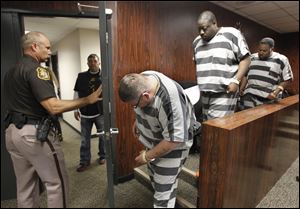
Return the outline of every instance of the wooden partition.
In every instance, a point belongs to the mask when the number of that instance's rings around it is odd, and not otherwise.
[[[256,206],[290,166],[293,161],[299,156],[299,138],[280,133],[282,122],[292,114],[296,117],[299,124],[299,95],[295,95],[282,100],[275,104],[262,105],[251,109],[245,110],[223,118],[206,121],[203,125],[203,137],[201,142],[200,159],[200,170],[198,200],[198,207],[202,208],[227,207],[239,207],[243,208],[248,207],[252,208]]]
[[[243,31],[251,51],[256,51],[257,44],[260,39],[266,36],[277,37],[279,34],[254,22],[215,5],[206,1],[123,1],[117,1],[112,8],[114,12],[113,19],[113,67],[115,100],[116,120],[116,124],[120,131],[116,141],[117,158],[119,175],[122,178],[133,173],[133,169],[136,165],[134,159],[143,148],[139,142],[132,135],[131,129],[134,119],[133,111],[131,106],[120,101],[118,96],[117,88],[122,77],[128,73],[139,73],[144,70],[149,69],[159,71],[173,79],[180,82],[189,81],[196,81],[196,73],[194,63],[192,59],[193,55],[192,42],[198,34],[197,27],[197,20],[201,12],[208,9],[214,12],[217,17],[219,26],[235,26],[236,22],[241,22],[243,26]]]

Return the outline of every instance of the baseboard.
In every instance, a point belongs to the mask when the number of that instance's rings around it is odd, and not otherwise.
[[[130,174],[126,176],[118,177],[118,183],[123,183],[131,180],[134,179],[134,173],[133,173],[131,174]]]

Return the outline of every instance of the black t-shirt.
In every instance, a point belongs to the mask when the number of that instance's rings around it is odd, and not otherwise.
[[[90,73],[90,70],[87,71],[79,73],[75,84],[74,91],[77,91],[78,93],[79,98],[85,97],[89,95],[97,89],[102,83],[101,71],[99,71],[99,73],[94,74]],[[81,114],[88,116],[91,116],[99,114],[103,115],[103,103],[104,102],[101,101],[97,102],[97,103],[85,106],[81,108],[80,109]]]
[[[39,103],[44,100],[49,98],[56,97],[54,86],[52,80],[51,75],[48,69],[40,66],[38,61],[32,57],[27,55],[24,55],[16,66],[9,70],[5,76],[4,81],[4,90],[5,98],[7,105],[9,111],[14,111],[22,113],[29,115],[40,117],[44,116],[48,114],[47,110]]]

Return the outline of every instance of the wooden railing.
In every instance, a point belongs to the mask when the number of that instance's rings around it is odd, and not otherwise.
[[[263,105],[250,109],[239,112],[227,117],[206,121],[203,125],[203,129],[200,150],[200,173],[198,185],[198,196],[197,207],[203,208],[226,207],[255,207],[290,166],[293,161],[299,156],[299,138],[284,136],[277,131],[281,128],[281,122],[285,117],[289,117],[295,111],[299,111],[299,95],[295,95],[284,99],[274,104]]]

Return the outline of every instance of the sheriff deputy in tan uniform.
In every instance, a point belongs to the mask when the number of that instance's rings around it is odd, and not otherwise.
[[[60,208],[67,207],[68,197],[68,177],[61,145],[57,132],[57,120],[55,121],[53,116],[60,113],[76,109],[96,102],[100,100],[101,89],[99,88],[94,92],[86,97],[74,100],[61,100],[57,99],[49,70],[40,66],[40,62],[45,62],[51,54],[50,43],[47,37],[42,32],[29,32],[22,37],[21,41],[21,45],[23,49],[24,55],[16,66],[9,70],[4,80],[5,97],[8,109],[8,113],[5,120],[6,130],[6,147],[11,156],[17,181],[17,195],[18,207],[23,208],[39,208],[39,178],[41,179],[47,191],[48,203],[48,208]],[[46,136],[40,137],[39,133],[46,134]]]

